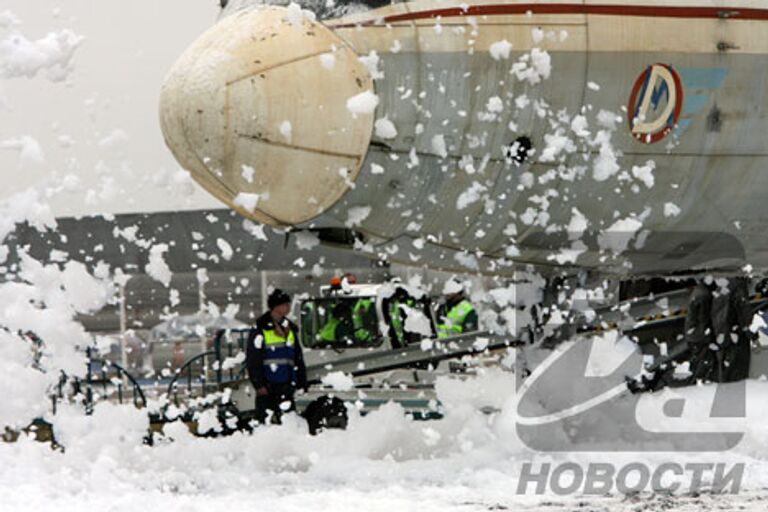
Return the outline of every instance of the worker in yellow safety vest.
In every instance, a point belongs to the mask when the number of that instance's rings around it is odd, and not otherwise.
[[[373,299],[369,298],[362,298],[357,300],[354,307],[352,316],[353,322],[355,339],[359,342],[367,342],[376,336],[372,329],[377,329],[374,314],[372,322],[370,316],[374,313],[373,308]]]
[[[323,326],[318,333],[321,341],[326,343],[333,344],[339,343],[343,346],[352,344],[353,340],[354,322],[353,316],[348,302],[344,300],[339,300],[334,305],[328,305],[329,310]]]
[[[473,306],[465,295],[465,288],[464,284],[454,277],[445,283],[444,292],[445,301],[438,309],[437,316],[437,328],[438,338],[443,338],[468,332],[476,331],[478,328],[478,316]]]
[[[257,420],[264,422],[269,418],[274,423],[279,423],[282,413],[295,409],[294,396],[297,389],[307,389],[306,369],[298,336],[298,327],[286,317],[290,310],[291,299],[289,295],[277,288],[268,297],[269,310],[256,321],[256,326],[250,330],[246,348],[246,362],[249,378],[256,392]]]

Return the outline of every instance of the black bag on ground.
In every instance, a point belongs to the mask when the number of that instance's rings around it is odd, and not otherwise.
[[[346,429],[348,419],[346,407],[343,401],[337,397],[325,395],[312,401],[306,408],[302,414],[306,420],[308,424],[310,434],[314,435],[327,428]]]

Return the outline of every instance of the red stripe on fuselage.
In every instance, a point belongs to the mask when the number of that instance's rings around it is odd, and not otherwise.
[[[757,20],[768,20],[768,9],[713,7],[661,6],[599,5],[572,4],[493,4],[437,9],[392,15],[351,24],[340,25],[333,28],[384,23],[393,23],[423,19],[474,16],[521,15],[529,13],[550,15],[567,14],[621,16],[665,18],[714,19]]]

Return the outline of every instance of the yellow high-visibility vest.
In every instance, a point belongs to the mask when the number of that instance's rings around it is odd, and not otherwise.
[[[470,313],[474,311],[474,308],[470,302],[466,300],[462,300],[448,311],[442,323],[437,325],[438,338],[445,338],[453,335],[457,335],[463,333],[465,319]]]

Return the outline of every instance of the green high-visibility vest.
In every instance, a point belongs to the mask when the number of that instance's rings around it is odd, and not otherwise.
[[[295,340],[293,330],[289,329],[287,338],[282,336],[278,335],[275,330],[267,330],[263,331],[264,337],[264,342],[267,347],[277,348],[281,346],[289,346],[294,344]]]
[[[398,342],[403,342],[403,336],[402,321],[400,315],[400,302],[392,302],[390,305],[390,320],[396,337]]]
[[[332,342],[336,341],[336,328],[341,321],[333,316],[329,316],[325,324],[322,328],[319,333],[321,340],[325,341]]]
[[[359,299],[355,304],[353,311],[353,322],[355,329],[363,327],[363,319],[370,309],[372,305],[372,299]],[[362,313],[358,312],[362,309],[363,311]]]
[[[474,309],[471,303],[466,300],[462,300],[450,309],[443,320],[443,323],[437,325],[438,338],[444,338],[463,333],[464,327],[464,322],[466,318]]]
[[[359,340],[367,341],[372,337],[372,333],[364,328],[364,317],[369,311],[372,305],[372,299],[359,299],[355,304],[353,311],[353,326],[355,330],[355,337]],[[362,309],[362,313],[359,311]]]
[[[296,354],[295,349],[295,339],[293,330],[289,330],[286,337],[279,335],[273,330],[263,330],[264,337],[265,351],[263,363],[265,377],[268,382],[275,383],[282,383],[289,382],[293,375]]]
[[[405,339],[404,324],[401,316],[402,312],[401,304],[411,308],[416,307],[416,302],[411,298],[407,298],[403,304],[398,299],[390,303],[390,320],[398,342],[404,343]]]

